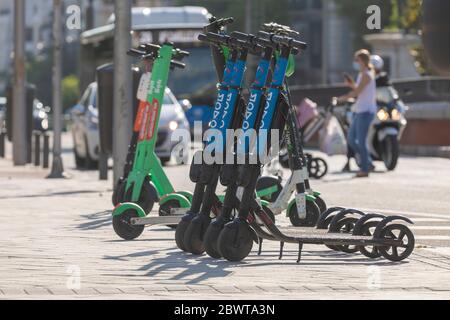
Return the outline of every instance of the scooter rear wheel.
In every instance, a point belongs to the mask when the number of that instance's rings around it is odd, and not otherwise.
[[[278,178],[272,177],[262,177],[258,180],[256,188],[257,193],[263,190],[275,187],[278,189],[274,192],[269,195],[262,196],[261,199],[270,202],[275,202],[277,199],[283,188]]]
[[[143,233],[145,226],[137,226],[131,225],[131,219],[140,217],[135,210],[130,209],[126,211],[122,214],[118,216],[113,216],[113,228],[117,235],[123,239],[128,241],[133,240],[139,237]]]
[[[112,198],[112,202],[114,207],[123,202],[124,198],[125,198],[126,180],[120,180],[117,184],[113,191]]]
[[[360,252],[360,253],[369,258],[374,259],[381,257],[381,255],[378,250],[377,247],[373,246],[359,246],[357,247]],[[380,221],[369,221],[364,224],[361,230],[361,235],[365,236],[369,236],[372,237],[374,229],[376,228],[379,222]]]
[[[413,234],[410,229],[406,226],[401,224],[394,224],[386,226],[381,233],[381,238],[402,240],[403,245],[399,247],[393,246],[389,246],[379,247],[378,249],[381,255],[388,260],[394,262],[398,262],[403,260],[407,258],[413,252],[415,245],[415,239]],[[399,248],[403,248],[403,251],[399,251]]]
[[[149,214],[152,210],[154,205],[158,198],[158,194],[154,186],[147,180],[145,180],[142,186],[142,187],[139,199],[136,203],[137,204],[143,209],[146,214]],[[130,202],[132,202],[132,194],[134,185],[128,189],[128,190],[125,195],[125,201]]]
[[[211,217],[200,214],[195,218],[193,219],[186,230],[184,237],[184,244],[186,251],[191,253],[195,255],[201,255],[205,252],[204,239],[205,234],[207,229],[211,222]]]
[[[335,228],[330,232],[336,233],[340,233],[351,234],[355,225],[358,220],[358,218],[350,217],[349,218],[345,218],[339,221],[338,222],[333,228]],[[355,253],[359,251],[359,249],[357,246],[343,245],[327,245],[327,247],[331,249],[336,251],[340,251],[351,254]]]
[[[161,205],[158,212],[160,217],[164,217],[171,216],[171,209],[176,209],[181,208],[179,201],[175,200],[169,200],[169,201]],[[167,225],[167,227],[168,227],[175,230],[177,227],[177,225]]]
[[[253,247],[254,239],[254,231],[250,227],[247,222],[242,220],[238,218],[231,223],[227,224],[220,234],[218,241],[218,249],[222,254],[225,259],[231,262],[239,262],[245,259],[250,253]]]

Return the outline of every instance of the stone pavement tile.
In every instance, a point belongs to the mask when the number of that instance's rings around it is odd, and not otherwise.
[[[26,296],[27,294],[23,289],[14,287],[2,287],[1,289],[4,295],[7,296]]]
[[[101,295],[110,295],[119,294],[123,294],[123,293],[120,289],[113,287],[94,287],[94,291],[95,290]]]
[[[151,294],[158,293],[167,293],[168,291],[166,287],[164,286],[145,286],[141,288],[145,291],[145,292]]]
[[[225,294],[240,294],[243,292],[237,288],[233,286],[217,285],[213,285],[212,287],[217,291],[220,293]],[[261,292],[261,289],[260,290]]]
[[[263,292],[263,291],[259,286],[253,285],[248,285],[242,284],[244,285],[238,285],[237,288],[242,292],[246,293],[250,293]]]
[[[278,285],[259,285],[256,287],[262,291],[262,292],[271,293],[289,293],[289,291],[283,287],[282,287]],[[238,288],[240,289],[239,285]]]
[[[51,294],[48,289],[40,287],[30,287],[28,288],[24,288],[24,291],[30,296],[46,296],[51,295]]]
[[[133,294],[138,295],[147,295],[147,292],[143,289],[145,288],[139,287],[127,287],[121,286],[118,288],[123,294],[124,295],[129,295]]]
[[[79,289],[73,289],[73,290],[77,295],[84,296],[98,296],[99,294],[99,292],[93,288],[87,287],[83,287]]]
[[[74,296],[77,294],[72,290],[68,289],[65,287],[51,287],[47,289],[51,292],[52,295],[57,296]]]
[[[188,286],[186,285],[169,285],[164,287],[170,292],[189,292],[190,290]]]

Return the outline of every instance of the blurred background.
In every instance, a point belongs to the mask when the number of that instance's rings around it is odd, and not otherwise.
[[[168,40],[191,52],[186,70],[173,72],[170,77],[166,104],[176,105],[184,110],[186,121],[181,125],[193,127],[194,121],[202,121],[205,127],[210,116],[215,93],[216,77],[210,55],[209,47],[197,41],[197,35],[212,15],[220,17],[233,16],[236,22],[229,29],[256,33],[263,23],[273,21],[290,26],[300,32],[300,38],[309,44],[308,50],[296,58],[296,74],[289,79],[296,105],[308,97],[323,107],[329,103],[330,98],[347,92],[343,82],[343,72],[357,75],[352,67],[353,55],[356,50],[366,48],[384,59],[384,70],[389,74],[400,100],[407,104],[406,113],[408,125],[401,139],[401,152],[414,155],[450,156],[448,128],[450,124],[450,72],[447,40],[450,30],[445,14],[449,1],[439,0],[276,0],[133,0],[132,5],[132,42],[134,46],[144,42],[160,43]],[[102,152],[99,130],[99,116],[97,102],[97,68],[113,61],[114,52],[115,0],[64,0],[63,5],[63,19],[68,16],[66,9],[74,5],[80,8],[81,24],[79,30],[63,27],[62,66],[62,106],[66,130],[72,129],[77,167],[96,167]],[[52,128],[52,102],[54,92],[52,83],[53,53],[53,0],[25,0],[25,29],[26,81],[30,96],[27,103],[33,110],[32,130],[45,131]],[[0,0],[0,124],[3,120],[14,73],[14,0]],[[166,163],[172,146],[165,142],[170,132],[164,132],[164,127],[172,123],[169,114],[163,127],[159,144],[161,160]],[[380,8],[380,28],[372,30],[366,26],[371,13],[366,10],[373,4]],[[103,140],[104,152],[111,153],[112,137]]]

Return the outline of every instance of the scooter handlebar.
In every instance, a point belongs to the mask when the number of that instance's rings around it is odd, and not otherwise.
[[[217,19],[216,17],[212,17],[210,20],[210,24],[204,27],[205,32],[215,31],[219,31],[222,28],[234,22],[234,17],[224,18]]]
[[[269,39],[271,41],[278,44],[292,48],[297,48],[295,49],[303,50],[307,49],[307,44],[304,42],[296,40],[291,37],[283,36],[262,31],[261,31],[257,34],[263,38]]]
[[[171,63],[171,67],[174,68],[184,69],[187,66],[183,63],[178,61],[172,60]]]

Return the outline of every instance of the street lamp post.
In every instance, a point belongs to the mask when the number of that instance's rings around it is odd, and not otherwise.
[[[53,156],[52,169],[48,178],[65,178],[63,162],[61,155],[62,148],[61,145],[62,123],[62,90],[61,86],[62,76],[62,56],[61,52],[62,48],[62,14],[63,0],[53,0],[54,19],[53,24],[53,57],[54,61],[52,78],[53,86],[53,129],[54,133],[53,138]]]
[[[132,95],[132,81],[131,62],[126,50],[131,47],[131,1],[115,0],[115,17],[114,50],[114,92],[113,115],[113,143],[114,175],[113,182],[115,185],[122,175],[122,171],[126,161],[126,157],[132,129]]]
[[[14,165],[19,166],[23,166],[27,164],[27,141],[26,130],[24,130],[26,123],[26,89],[25,84],[26,80],[25,63],[25,0],[16,0],[14,6],[14,35],[15,39],[14,52],[14,67],[13,104],[13,122],[12,126],[13,132],[13,155]]]

